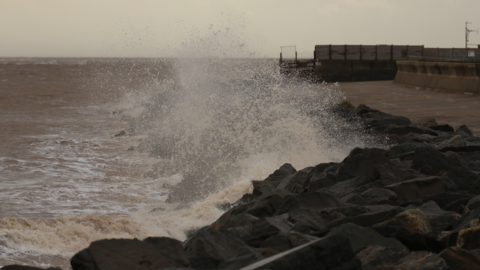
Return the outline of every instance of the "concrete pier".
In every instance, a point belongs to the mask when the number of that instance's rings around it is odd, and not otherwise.
[[[394,82],[397,84],[418,87],[428,90],[438,90],[465,93],[471,93],[480,94],[480,63],[460,62],[435,62],[413,61],[397,61],[397,65],[398,71],[395,77]]]
[[[370,107],[392,114],[405,116],[409,118],[414,122],[423,119],[432,117],[436,119],[439,124],[449,124],[455,128],[465,123],[476,135],[480,135],[480,96],[461,93],[453,93],[425,90],[402,86],[393,84],[393,81],[371,81],[369,82],[349,82],[339,83],[340,88],[344,92],[347,99],[354,105],[365,104]]]

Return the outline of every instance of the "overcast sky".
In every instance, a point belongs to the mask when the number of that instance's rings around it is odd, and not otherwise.
[[[296,45],[300,56],[312,56],[315,44],[373,44],[424,45],[428,47],[465,47],[465,21],[473,22],[469,27],[475,30],[480,27],[480,0],[289,0],[144,0],[140,1],[128,0],[0,0],[0,57],[149,57],[177,56],[186,53],[199,44],[225,55],[245,55],[255,57],[278,57],[282,45]],[[471,32],[470,44],[480,44],[480,36]]]

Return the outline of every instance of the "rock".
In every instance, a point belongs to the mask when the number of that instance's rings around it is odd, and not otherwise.
[[[462,270],[466,269],[473,270],[480,270],[480,250],[472,250],[468,251],[458,247],[449,247],[439,254],[440,257],[443,258],[451,270]]]
[[[362,264],[362,270],[404,270],[404,268],[400,268],[396,267],[392,268],[388,265],[395,264],[401,258],[405,256],[405,254],[400,254],[393,250],[386,247],[380,246],[370,246],[356,254],[360,260]]]
[[[393,208],[387,208],[369,212],[367,213],[352,217],[347,217],[339,219],[332,221],[327,224],[327,228],[333,228],[342,224],[351,223],[356,224],[362,226],[371,226],[392,218],[403,210],[399,207],[395,207]]]
[[[364,198],[358,194],[354,193],[350,193],[342,198],[341,201],[342,203],[346,203],[358,205],[366,205],[370,204],[370,201]]]
[[[313,236],[305,235],[300,233],[292,232],[285,233],[284,231],[270,237],[263,242],[260,246],[260,248],[264,248],[271,249],[275,250],[279,252],[283,252],[295,247],[314,241],[319,239]]]
[[[415,136],[413,139],[413,141],[421,143],[426,142],[430,142],[434,140],[434,139],[438,137],[439,136],[435,136],[427,134],[422,134]]]
[[[273,173],[268,176],[264,181],[270,183],[275,189],[281,181],[282,180],[289,175],[296,172],[296,170],[291,164],[287,163],[285,163],[278,169]]]
[[[429,232],[431,230],[430,225],[426,216],[423,212],[417,209],[408,209],[396,215],[396,216],[391,219],[387,220],[375,225],[374,228],[388,226],[392,226],[402,228],[410,231],[416,233],[420,233],[420,234]]]
[[[477,249],[480,248],[480,227],[476,227],[472,228],[467,228],[460,231],[458,237],[457,242],[457,246],[467,250]],[[477,223],[478,226],[478,219],[476,219]]]
[[[424,200],[425,201],[431,200],[435,202],[439,207],[443,209],[448,205],[458,200],[465,199],[471,199],[473,196],[469,194],[466,194],[458,192],[444,192],[446,193],[441,193],[430,196],[425,197]]]
[[[185,251],[188,257],[192,258],[208,260],[217,267],[222,263],[231,265],[237,262],[236,258],[247,258],[247,263],[258,260],[260,255],[238,238],[232,235],[232,233],[227,231],[212,231],[207,230],[199,232],[195,237],[193,237],[187,240],[184,244]]]
[[[421,270],[425,269],[434,270],[445,270],[449,269],[446,263],[443,258],[436,254],[426,251],[414,251],[399,260],[397,265],[394,266],[398,267],[403,268],[411,270]]]
[[[275,190],[275,188],[270,181],[254,181],[256,180],[252,181],[253,189],[252,195],[260,196],[264,194],[270,193]]]
[[[283,205],[276,211],[275,215],[279,215],[287,213],[291,214],[292,213],[299,209],[308,209],[316,211],[331,207],[332,208],[343,206],[343,204],[337,197],[332,194],[327,192],[320,192],[306,193],[301,194],[294,196],[287,196]]]
[[[393,226],[385,226],[373,228],[378,232],[385,237],[392,237],[396,239],[402,243],[406,247],[411,251],[416,251],[425,250],[431,252],[438,253],[445,249],[446,247],[445,243],[439,241],[434,237],[413,232],[409,230]]]
[[[478,176],[478,175],[467,169],[461,168],[451,168],[446,176],[454,182],[457,187],[461,190],[468,191],[470,191],[470,187],[471,187],[477,182]]]
[[[410,126],[397,126],[393,127],[390,127],[384,130],[383,131],[382,133],[390,135],[403,136],[404,136],[408,134],[427,134],[433,136],[438,136],[438,133],[435,132],[431,130]]]
[[[470,199],[466,205],[468,209],[473,210],[479,207],[480,205],[480,195],[475,197],[471,199]]]
[[[400,254],[406,254],[410,251],[406,247],[397,240],[390,238],[386,238],[379,234],[375,231],[369,228],[364,227],[351,223],[346,223],[332,229],[328,235],[338,235],[346,237],[350,242],[353,251],[356,253],[370,246],[381,246],[386,247]]]
[[[308,173],[304,171],[298,171],[296,172],[291,174],[286,177],[282,180],[280,182],[278,186],[277,185],[277,189],[283,189],[289,191],[289,192],[298,194],[303,192],[304,188],[303,187],[305,182],[306,182],[308,175]]]
[[[429,200],[420,207],[421,209],[436,210],[441,210],[441,209],[433,200]]]
[[[284,198],[277,194],[274,194],[257,200],[251,203],[251,207],[248,208],[249,204],[246,209],[245,213],[255,216],[259,218],[270,217],[274,215],[278,208],[279,208],[284,204],[285,200]]]
[[[331,235],[297,247],[278,254],[262,260],[241,269],[243,270],[264,269],[287,270],[294,269],[298,270],[321,269],[327,269],[358,270],[362,269],[361,263],[352,251],[349,241],[341,236]]]
[[[434,210],[435,209],[431,209],[419,208],[425,215],[432,231],[437,232],[445,231],[451,229],[452,225],[462,216],[457,213],[450,211],[446,211],[438,209]]]
[[[417,147],[424,147],[424,144],[420,143],[412,142],[405,142],[407,143],[403,143],[395,145],[388,150],[387,149],[386,156],[390,158],[406,153],[413,152],[415,151]]]
[[[425,118],[427,119],[423,119],[415,123],[417,126],[425,128],[430,128],[434,126],[438,126],[438,124],[434,118]]]
[[[377,165],[376,168],[379,173],[379,180],[384,186],[394,184],[405,181],[417,178],[424,176],[416,171],[412,169],[408,168],[403,168],[396,166],[385,164],[381,165]]]
[[[385,155],[386,151],[381,149],[371,148],[359,149],[361,148],[355,148],[350,152],[349,156],[344,159],[340,168],[338,172],[337,179],[339,181],[348,180],[357,177],[364,178],[371,181],[378,179],[378,172],[375,167],[375,165],[382,164],[387,164],[389,161]]]
[[[445,142],[446,145],[457,147],[461,147],[466,146],[466,143],[464,139],[461,135],[456,135],[454,136]]]
[[[462,136],[467,138],[475,136],[474,135],[473,133],[466,125],[462,125],[454,132]]]
[[[165,237],[149,237],[142,241],[135,239],[112,239],[96,241],[90,244],[88,248],[81,251],[71,258],[71,263],[73,270],[90,270],[115,269],[119,270],[126,269],[156,269],[172,267],[189,267],[189,261],[183,249],[181,241]]]
[[[323,173],[318,173],[313,176],[312,177],[308,183],[306,182],[307,185],[304,186],[305,189],[308,189],[308,192],[314,192],[319,190],[323,188],[328,188],[337,183],[336,176],[332,173],[325,173],[321,172]]]
[[[238,227],[242,227],[250,225],[254,222],[259,220],[259,218],[248,214],[240,214],[238,215],[232,215],[227,218],[216,220],[218,221],[213,224],[218,223],[218,225],[210,227],[212,228],[212,230],[226,229]]]
[[[369,120],[364,124],[367,126],[376,127],[383,126],[387,127],[392,126],[408,126],[413,123],[407,118],[402,116],[392,116],[390,117],[386,117],[379,119],[375,119]]]
[[[371,181],[365,178],[359,177],[357,177],[352,179],[339,182],[332,186],[327,189],[327,191],[337,195],[340,199],[348,194],[354,193],[355,190],[360,187],[369,184]]]
[[[450,132],[454,132],[453,126],[452,128],[450,125],[446,124],[445,125],[441,125],[431,126],[429,128],[436,131]]]
[[[446,192],[447,190],[447,186],[442,178],[438,177],[424,177],[406,181],[396,184],[390,185],[385,187],[395,192],[397,196],[397,200],[400,204],[412,202],[421,200],[423,198]]]
[[[362,197],[371,202],[371,204],[385,204],[393,201],[397,199],[397,197],[396,193],[388,189],[382,188],[372,188],[367,190],[360,194]]]
[[[264,240],[268,238],[281,232],[288,232],[294,226],[290,222],[273,218],[266,218],[253,222],[251,226],[252,226],[251,234],[253,238],[247,242],[249,246],[255,247],[259,247]]]
[[[462,164],[457,161],[448,158],[440,152],[436,150],[431,147],[420,147],[415,150],[415,152],[412,164],[412,168],[424,174],[431,175],[438,175],[442,172],[449,172],[450,168],[457,167],[463,167]]]

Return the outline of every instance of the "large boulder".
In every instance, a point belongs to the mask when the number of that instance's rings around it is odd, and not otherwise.
[[[379,177],[378,172],[375,166],[381,164],[385,164],[389,163],[385,150],[374,148],[364,148],[366,149],[354,148],[350,153],[348,157],[343,160],[342,165],[339,169],[338,173],[337,178],[340,181],[351,179],[356,177],[360,177],[369,180],[375,180]]]
[[[104,270],[115,269],[119,270],[142,269],[158,269],[172,267],[189,267],[189,261],[180,241],[174,239],[163,237],[150,237],[142,241],[135,239],[112,239],[96,241],[90,244],[88,248],[81,251],[71,258],[71,265],[73,270]]]
[[[387,186],[385,187],[395,192],[397,196],[397,201],[401,204],[419,201],[423,198],[446,192],[447,190],[447,185],[443,179],[439,177],[424,177],[405,181],[400,183]]]
[[[348,270],[358,270],[362,269],[361,262],[355,255],[351,248],[349,241],[344,237],[336,235],[332,235],[305,244],[278,254],[262,260],[241,269],[243,270],[266,269],[285,270],[295,269],[298,270],[322,269],[329,270],[337,269]]]
[[[449,267],[450,270],[462,270],[466,269],[473,270],[480,270],[480,249],[472,250],[468,251],[459,247],[449,247],[443,251],[439,254],[445,261]]]

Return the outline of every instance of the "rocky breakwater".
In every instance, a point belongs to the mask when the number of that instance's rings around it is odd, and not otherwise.
[[[94,242],[70,260],[74,270],[127,269],[356,269],[375,270],[398,269],[480,269],[480,140],[464,125],[455,130],[450,125],[438,125],[433,118],[414,125],[408,118],[387,114],[362,105],[356,108],[346,103],[336,111],[354,121],[361,121],[367,130],[386,140],[386,149],[368,148],[356,148],[341,162],[324,163],[298,170],[289,164],[284,164],[263,181],[253,181],[253,193],[244,195],[237,203],[225,206],[226,212],[212,224],[192,232],[185,242],[163,237],[150,237],[142,241],[134,239],[111,239]],[[1,269],[36,269],[8,266]]]

